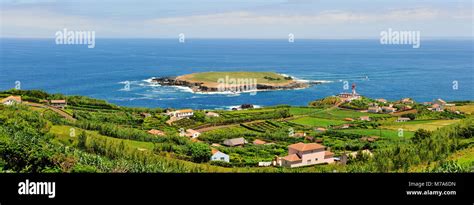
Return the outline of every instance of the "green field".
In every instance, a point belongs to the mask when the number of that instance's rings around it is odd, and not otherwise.
[[[470,147],[456,152],[452,154],[452,155],[448,157],[449,160],[453,160],[457,161],[458,164],[465,166],[473,166],[474,164],[474,147]]]
[[[378,136],[384,138],[399,138],[398,134],[398,130],[374,129],[346,129],[348,130],[344,130],[341,132],[357,134],[368,136]],[[414,132],[408,131],[404,131],[403,133],[403,137],[410,138],[414,136]]]
[[[455,109],[462,112],[469,114],[474,114],[474,104],[467,104],[469,105],[458,106],[457,105]]]
[[[71,137],[70,134],[70,129],[74,127],[68,126],[62,126],[56,125],[52,127],[51,126],[50,132],[56,136],[56,140],[64,144],[72,144],[77,143],[78,137],[77,137],[83,130],[79,128],[74,128],[75,130],[75,137]],[[141,149],[153,150],[153,143],[149,142],[144,142],[132,140],[127,140],[114,138],[106,136],[100,134],[96,131],[86,131],[88,137],[98,139],[105,139],[110,140],[114,142],[119,143],[123,141],[125,145],[129,146],[130,148]]]
[[[442,127],[445,126],[453,124],[458,122],[461,120],[414,120],[412,121],[396,123],[391,123],[388,125],[383,125],[382,128],[385,129],[392,129],[397,130],[401,128],[407,131],[415,131],[419,129],[423,129],[432,131]]]
[[[270,72],[203,72],[201,73],[196,73],[185,75],[185,79],[190,80],[203,82],[207,82],[216,83],[220,79],[226,79],[226,77],[230,78],[241,79],[256,79],[258,83],[286,83],[292,81],[284,78],[286,77],[276,73]],[[272,80],[268,79],[271,78]]]
[[[316,112],[321,112],[322,110],[323,109],[319,109],[311,107],[293,107],[289,108],[291,116],[292,115],[303,115],[312,114]]]
[[[327,127],[333,125],[340,125],[345,123],[345,121],[339,120],[326,119],[310,117],[303,117],[293,120],[289,121],[291,122],[302,125],[314,126]]]
[[[335,109],[331,109],[325,111],[316,113],[311,115],[311,116],[319,118],[334,119],[339,119],[341,120],[345,118],[350,118],[357,119],[357,118],[362,116],[379,117],[390,117],[390,115],[386,114],[365,113],[364,113],[356,111],[348,110]]]

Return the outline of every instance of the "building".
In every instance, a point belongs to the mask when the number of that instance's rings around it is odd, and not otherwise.
[[[385,99],[379,98],[381,99],[376,99],[377,102],[383,103],[387,103],[388,101]]]
[[[396,109],[397,108],[391,107],[384,106],[383,108],[382,106],[382,111],[385,113],[392,113],[396,111]]]
[[[409,98],[404,98],[400,100],[401,103],[412,104],[415,102],[411,99]]]
[[[308,166],[317,164],[330,163],[334,163],[334,153],[325,150],[325,146],[315,143],[296,143],[288,146],[288,155],[284,157],[279,158],[279,162],[278,164],[284,167],[288,167],[292,168],[295,167]]]
[[[20,104],[22,103],[22,99],[21,96],[9,96],[1,100],[1,103],[5,105],[9,105]]]
[[[443,106],[447,104],[446,101],[445,101],[441,99],[438,99],[434,101],[433,104],[438,104]]]
[[[264,145],[267,143],[264,141],[259,139],[255,139],[253,142],[254,145]]]
[[[210,160],[213,161],[219,161],[230,162],[229,155],[228,155],[217,150],[216,149],[212,149],[211,152],[212,154]]]
[[[400,117],[395,121],[398,122],[406,122],[412,120],[409,118],[404,117]]]
[[[211,117],[219,117],[220,115],[218,113],[212,112],[206,112],[206,116]]]
[[[224,140],[223,144],[227,146],[233,147],[234,146],[241,146],[247,143],[247,142],[242,136],[241,138],[237,138],[229,139]]]
[[[368,116],[362,116],[358,118],[360,119],[358,120],[365,121],[371,121],[370,117]]]
[[[359,99],[361,97],[356,91],[356,84],[354,84],[356,83],[352,84],[352,92],[350,93],[341,93],[337,96],[341,98],[341,100],[342,100],[346,102],[351,102],[353,100]]]
[[[191,129],[187,129],[186,132],[185,136],[193,138],[195,138],[199,137],[201,133],[195,130]]]
[[[306,136],[306,132],[297,132],[293,134],[293,137],[305,137]]]
[[[192,117],[194,114],[192,109],[182,109],[184,110],[168,111],[167,114],[168,115],[175,118],[180,119],[190,117]]]
[[[432,105],[430,109],[430,110],[440,112],[444,110],[444,106],[440,104],[435,103],[435,104]]]
[[[382,109],[380,107],[376,106],[372,107],[369,107],[367,111],[367,112],[372,113],[377,113],[382,112]]]
[[[163,131],[154,129],[150,129],[152,130],[147,131],[148,133],[153,135],[164,136],[165,134]]]
[[[50,100],[50,106],[61,109],[64,109],[67,105],[67,101],[63,99],[59,99],[61,100]]]

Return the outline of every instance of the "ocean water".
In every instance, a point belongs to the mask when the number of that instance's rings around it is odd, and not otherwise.
[[[436,98],[442,98],[446,100],[474,100],[473,40],[426,40],[421,42],[421,48],[415,49],[408,45],[381,45],[378,40],[296,40],[293,44],[285,40],[187,39],[186,43],[180,44],[177,39],[96,39],[96,48],[90,49],[85,45],[56,45],[53,39],[0,39],[0,90],[14,88],[16,80],[21,82],[21,89],[39,89],[54,93],[61,93],[71,95],[83,95],[106,100],[120,106],[207,109],[223,109],[246,103],[263,106],[283,104],[298,105],[306,105],[312,100],[344,92],[344,81],[356,84],[358,93],[368,97],[395,100],[405,97],[411,97],[418,101],[430,101]],[[205,71],[270,71],[290,75],[303,80],[320,80],[326,82],[306,89],[260,92],[255,95],[244,93],[232,95],[212,94],[194,94],[183,88],[157,86],[149,83],[150,77],[172,76]],[[126,80],[130,82],[130,90],[124,89]],[[457,89],[452,87],[457,81]]]

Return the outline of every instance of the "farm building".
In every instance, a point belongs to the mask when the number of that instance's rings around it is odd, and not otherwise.
[[[50,100],[50,104],[51,106],[56,108],[63,109],[67,106],[67,101],[63,99],[59,100]]]
[[[224,140],[223,144],[227,146],[241,146],[247,143],[247,142],[244,137],[243,139],[241,136],[241,138],[237,138],[229,139]]]
[[[1,103],[5,105],[9,105],[20,104],[22,101],[21,96],[9,96],[1,100]]]

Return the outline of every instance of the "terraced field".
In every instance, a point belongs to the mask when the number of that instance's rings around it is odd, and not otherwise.
[[[415,131],[419,129],[423,129],[432,131],[442,127],[450,125],[458,122],[461,120],[414,120],[412,121],[396,123],[391,123],[388,125],[383,125],[382,128],[385,129],[397,130],[401,128],[407,131]]]
[[[335,125],[340,125],[345,123],[345,121],[341,120],[326,119],[322,118],[308,117],[303,117],[293,120],[289,121],[291,122],[302,125],[310,126],[314,126],[327,127]]]
[[[310,115],[313,116],[311,117],[330,119],[337,119],[342,120],[345,118],[353,118],[355,119],[362,116],[379,117],[390,117],[390,115],[386,114],[385,114],[365,113],[356,111],[349,110],[335,109],[330,109],[332,110],[327,110]]]
[[[349,129],[345,130],[342,130],[341,132],[357,134],[368,136],[378,136],[384,138],[391,138],[396,139],[394,138],[399,138],[399,134],[398,130],[377,129],[376,129]],[[414,132],[408,131],[403,131],[403,133],[402,137],[406,138],[410,138],[414,136]]]

